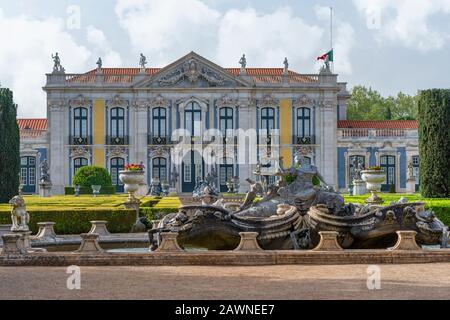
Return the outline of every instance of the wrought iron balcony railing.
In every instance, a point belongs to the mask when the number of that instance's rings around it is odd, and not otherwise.
[[[148,144],[151,145],[164,145],[171,144],[172,142],[171,136],[160,136],[148,135]]]
[[[69,139],[69,145],[91,145],[92,143],[92,136],[70,136]]]
[[[127,145],[129,144],[129,140],[128,136],[107,136],[106,139],[106,144],[109,145]]]
[[[296,145],[308,145],[315,144],[316,142],[315,136],[300,136],[294,135],[293,138],[293,144]]]

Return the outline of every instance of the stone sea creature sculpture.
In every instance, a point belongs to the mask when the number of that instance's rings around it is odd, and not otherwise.
[[[419,245],[440,245],[448,240],[448,232],[445,226],[430,210],[426,210],[424,204],[419,202],[409,203],[406,198],[387,206],[368,204],[363,205],[344,203],[343,197],[324,182],[316,167],[310,165],[302,167],[301,163],[288,169],[281,168],[279,175],[281,179],[267,189],[261,200],[256,201],[256,196],[262,187],[250,179],[250,189],[246,196],[243,204],[235,211],[230,210],[223,201],[203,201],[202,205],[180,206],[179,212],[169,214],[162,219],[157,226],[149,231],[150,240],[156,249],[159,244],[161,232],[178,232],[178,242],[183,247],[199,247],[217,250],[230,250],[236,248],[240,240],[239,232],[258,232],[257,241],[262,249],[313,249],[320,240],[319,231],[338,231],[338,242],[344,248],[387,248],[393,246],[397,240],[396,230],[412,230],[417,232],[416,240]],[[210,197],[208,189],[204,190],[204,195]],[[319,180],[320,184],[313,183],[313,179]],[[301,162],[300,156],[297,161]]]

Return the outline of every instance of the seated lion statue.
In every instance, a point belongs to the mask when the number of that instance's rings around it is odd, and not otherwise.
[[[12,223],[11,231],[29,231],[28,225],[30,218],[28,213],[26,210],[25,202],[22,196],[18,195],[14,197],[8,203],[12,205],[11,217]]]

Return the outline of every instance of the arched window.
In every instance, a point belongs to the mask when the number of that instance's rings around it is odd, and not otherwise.
[[[222,107],[224,108],[220,108],[219,114],[219,118],[220,122],[219,128],[222,133],[223,136],[228,136],[232,135],[232,130],[234,129],[233,122],[233,109],[229,107]]]
[[[185,109],[185,128],[191,135],[192,136],[200,136],[201,134],[201,109],[198,103],[196,102],[189,102]]]
[[[163,138],[167,135],[166,124],[166,109],[161,107],[157,107],[152,110],[152,129],[153,137],[158,137]]]
[[[271,134],[271,130],[275,128],[275,109],[270,107],[266,107],[261,109],[261,128],[263,131],[264,129],[263,134],[269,135]]]
[[[118,141],[125,136],[124,128],[125,118],[125,112],[124,108],[117,107],[111,109],[111,115],[110,119],[111,123],[111,137],[114,142],[115,137],[120,139]]]
[[[36,190],[36,158],[31,156],[25,156],[20,158],[21,163],[20,172],[20,178],[22,186],[22,191],[26,193],[34,193]]]
[[[167,181],[167,163],[166,159],[161,157],[156,157],[158,158],[153,158],[152,163],[152,178],[159,178],[160,181]]]
[[[124,169],[125,162],[123,158],[119,157],[114,157],[116,158],[111,158],[110,163],[110,171],[112,183],[112,185],[116,186],[116,192],[123,192],[123,189],[124,190],[122,181],[119,178],[119,171],[125,170]]]
[[[311,110],[308,108],[302,107],[297,109],[297,137],[302,138],[306,138],[311,136]]]
[[[88,165],[88,159],[83,157],[78,157],[73,160],[74,166],[74,174],[76,174],[77,170],[80,168]]]
[[[220,192],[227,192],[228,189],[227,184],[228,181],[233,178],[234,174],[233,159],[231,158],[223,158],[220,164],[219,165],[219,178]]]
[[[88,113],[88,109],[83,107],[79,107],[74,109],[74,117],[73,130],[74,144],[87,144],[88,131],[87,127]]]

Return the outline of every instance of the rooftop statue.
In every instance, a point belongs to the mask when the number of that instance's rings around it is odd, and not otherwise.
[[[99,57],[96,63],[98,67],[98,70],[101,70],[102,68],[102,61],[101,57]]]
[[[140,59],[139,64],[142,69],[145,69],[146,68],[147,60],[145,56],[144,57],[143,53],[140,53]]]
[[[207,196],[208,201],[203,201],[202,205],[181,206],[178,212],[169,214],[160,221],[158,227],[149,231],[150,240],[154,249],[159,245],[160,233],[166,231],[179,232],[178,241],[181,246],[191,246],[212,249],[234,249],[240,241],[239,231],[258,232],[258,244],[265,249],[312,249],[319,243],[319,231],[335,231],[339,232],[338,241],[343,248],[386,248],[395,244],[397,238],[396,230],[413,230],[417,232],[416,240],[420,244],[431,244],[440,245],[448,235],[445,225],[429,210],[424,210],[424,203],[409,203],[403,200],[388,206],[345,204],[342,196],[327,185],[316,167],[305,162],[303,155],[299,151],[291,168],[285,169],[280,160],[280,167],[277,173],[278,181],[268,186],[264,192],[260,183],[249,179],[250,187],[243,204],[235,211],[230,210],[223,199],[213,202],[212,192],[203,185],[203,194]],[[261,200],[257,201],[258,193],[264,193]]]
[[[246,59],[245,54],[243,54],[239,61],[239,63],[241,66],[241,70],[245,69],[247,64],[247,60]]]
[[[52,58],[54,63],[53,70],[53,72],[65,72],[65,69],[62,67],[60,58],[58,52],[56,52],[54,56],[52,53]]]
[[[288,74],[288,71],[289,65],[287,57],[286,56],[283,63],[284,65],[284,74]]]

